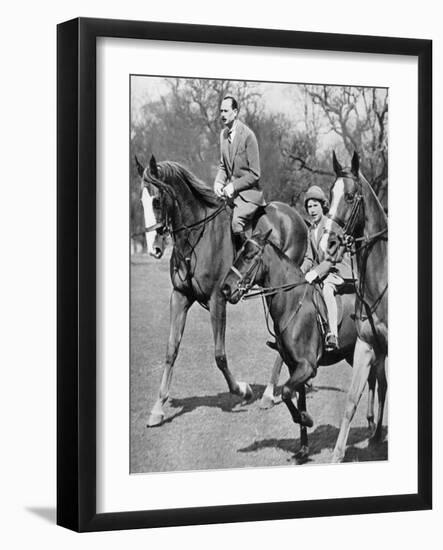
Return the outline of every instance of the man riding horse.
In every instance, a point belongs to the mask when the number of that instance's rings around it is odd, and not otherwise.
[[[221,119],[225,127],[220,134],[220,162],[214,185],[214,191],[217,196],[232,199],[234,207],[232,221],[232,230],[237,251],[244,241],[245,230],[247,225],[253,218],[260,207],[266,206],[262,191],[258,187],[260,176],[259,150],[256,137],[252,130],[238,119],[238,102],[233,96],[225,96],[221,104],[220,111]]]

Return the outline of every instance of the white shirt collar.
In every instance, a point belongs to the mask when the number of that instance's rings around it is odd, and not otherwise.
[[[230,133],[231,138],[231,142],[233,141],[235,134],[237,126],[237,119],[235,119],[232,126],[230,130],[228,130],[228,134]]]

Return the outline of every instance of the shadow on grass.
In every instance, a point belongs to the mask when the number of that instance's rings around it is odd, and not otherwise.
[[[351,428],[348,441],[344,462],[369,461],[374,461],[387,460],[388,456],[388,442],[384,440],[387,433],[387,429],[383,427],[382,440],[379,444],[368,440],[369,434],[368,428],[358,428]],[[331,457],[338,435],[339,429],[331,425],[323,425],[318,427],[312,432],[308,433],[309,447],[309,455],[312,457],[326,450],[331,452]],[[287,438],[283,439],[267,438],[269,439],[258,440],[246,447],[237,450],[242,453],[256,452],[268,448],[275,448],[288,453],[293,453],[295,458],[300,446],[300,439]]]
[[[306,386],[306,394],[311,395],[322,391],[326,391],[342,393],[346,393],[346,390],[344,389],[332,386],[327,386],[317,385],[313,384],[312,386]],[[281,397],[281,392],[283,385],[278,385],[275,389],[275,397]]]
[[[327,386],[315,385],[314,383],[313,387],[308,391],[309,394],[309,391],[313,392],[324,391],[328,391],[342,393],[346,393],[345,389],[332,386]]]
[[[251,388],[253,392],[253,396],[251,400],[246,403],[242,403],[241,398],[228,392],[224,392],[214,395],[189,397],[183,398],[170,398],[168,405],[175,409],[181,409],[174,412],[164,420],[163,424],[169,423],[179,417],[192,412],[201,407],[211,408],[215,408],[225,412],[236,413],[246,413],[249,406],[256,401],[260,399],[264,391],[265,386],[261,384],[251,384]]]

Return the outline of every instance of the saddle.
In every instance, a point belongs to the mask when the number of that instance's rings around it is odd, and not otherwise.
[[[317,291],[313,293],[313,301],[317,312],[318,322],[324,340],[329,329],[327,310],[326,304],[321,289],[316,285]],[[354,294],[356,281],[355,279],[345,279],[343,284],[338,287],[336,295],[338,328],[340,329],[343,319],[343,314],[344,310],[343,305],[343,300],[342,296],[348,294]]]
[[[345,280],[344,278],[344,283],[337,288],[337,292],[336,296],[339,296],[347,294],[354,294],[355,292],[355,288],[357,283],[357,279],[350,278],[346,278]]]

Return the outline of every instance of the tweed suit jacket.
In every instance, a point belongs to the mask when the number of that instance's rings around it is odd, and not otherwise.
[[[235,191],[235,197],[239,195],[243,200],[261,206],[266,206],[262,191],[258,187],[260,176],[260,170],[259,153],[257,140],[252,130],[237,119],[233,141],[230,145],[228,138],[228,128],[223,129],[220,135],[220,162],[215,181],[225,186],[229,183],[232,183]]]
[[[344,252],[333,262],[327,254],[321,239],[325,236],[326,229],[325,226],[327,219],[323,216],[318,225],[318,230],[316,234],[316,227],[310,226],[308,232],[308,238],[307,249],[304,260],[300,269],[305,273],[315,268],[319,278],[322,279],[332,272],[337,274],[344,279],[348,279],[352,278],[352,272],[349,252]],[[332,230],[338,233],[341,232],[341,228],[333,221]]]

